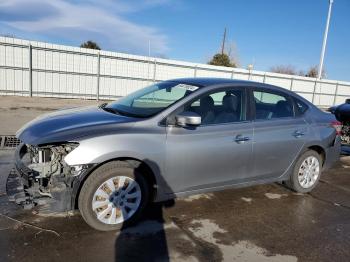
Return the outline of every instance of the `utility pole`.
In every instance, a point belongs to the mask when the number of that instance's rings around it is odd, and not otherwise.
[[[221,54],[224,54],[225,45],[226,37],[226,28],[225,26],[224,32],[222,45]]]
[[[318,75],[317,79],[320,80],[322,76],[323,67],[325,51],[326,47],[328,34],[329,26],[331,15],[333,0],[329,0],[329,6],[327,19],[326,26],[324,34],[323,42],[322,47],[320,61],[318,71]]]

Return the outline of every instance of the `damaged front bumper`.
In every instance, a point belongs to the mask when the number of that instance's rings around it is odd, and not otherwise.
[[[70,145],[48,146],[41,148],[34,147],[24,144],[20,144],[17,148],[15,154],[15,165],[16,173],[11,174],[7,181],[7,192],[9,199],[28,209],[38,206],[41,212],[63,212],[75,209],[75,197],[79,189],[79,185],[82,179],[91,167],[89,166],[78,166],[72,167],[65,164],[64,157],[73,149]]]

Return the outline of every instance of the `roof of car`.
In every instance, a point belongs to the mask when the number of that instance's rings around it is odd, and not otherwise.
[[[235,79],[225,78],[203,77],[195,77],[191,78],[180,78],[168,80],[171,81],[188,84],[191,85],[195,85],[201,87],[205,87],[214,85],[235,84],[235,85],[239,84],[243,84],[246,86],[250,84],[251,84],[252,87],[261,87],[273,89],[277,91],[281,91],[289,93],[291,93],[289,90],[281,87],[265,83],[258,82],[246,80]]]
[[[191,78],[181,78],[169,80],[170,81],[171,81],[188,84],[191,85],[195,85],[201,87],[205,87],[215,85],[235,84],[235,85],[239,84],[243,84],[246,86],[250,84],[251,84],[252,87],[262,87],[267,88],[272,90],[281,91],[290,94],[292,94],[305,102],[305,103],[312,104],[312,103],[308,101],[304,98],[294,92],[291,91],[282,87],[277,86],[265,83],[258,82],[246,80],[235,79],[225,78],[203,77],[193,77]]]
[[[203,77],[197,77],[193,78],[181,78],[169,80],[170,81],[174,81],[183,83],[190,84],[198,86],[203,87],[214,85],[225,84],[236,83],[234,84],[245,83],[250,83],[255,85],[258,84],[262,84],[257,82],[244,80],[233,79],[225,78],[221,78]]]

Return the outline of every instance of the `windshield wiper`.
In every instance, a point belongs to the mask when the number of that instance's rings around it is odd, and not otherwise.
[[[111,112],[110,113],[122,115],[120,112],[113,108],[107,107],[105,107],[109,104],[107,103],[103,103],[99,105],[98,108],[100,108],[107,112]]]
[[[106,107],[102,107],[100,108],[107,112],[114,113],[112,114],[117,114],[121,115],[118,111],[112,108]]]
[[[105,103],[100,104],[98,107],[98,108],[102,108],[102,109],[106,107],[106,105],[107,105],[109,104],[105,102]]]
[[[127,113],[125,113],[121,111],[114,108],[109,107],[105,107],[109,104],[108,103],[104,103],[98,106],[98,107],[102,109],[107,112],[124,116],[131,116]]]
[[[100,108],[107,112],[110,112],[111,113],[120,115],[130,117],[141,118],[145,118],[145,117],[134,114],[127,112],[126,112],[119,110],[116,109],[111,107],[105,107],[109,104],[107,103],[102,103],[102,104],[98,106]]]

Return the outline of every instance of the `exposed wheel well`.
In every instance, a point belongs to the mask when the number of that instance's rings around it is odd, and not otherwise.
[[[84,178],[79,185],[78,191],[74,197],[74,208],[77,209],[78,207],[78,200],[81,189],[85,181],[94,170],[99,167],[109,162],[116,161],[122,161],[127,163],[132,167],[138,169],[138,171],[144,175],[147,181],[149,187],[150,197],[150,201],[154,200],[156,196],[156,187],[157,183],[155,177],[155,176],[151,168],[144,162],[138,159],[132,158],[115,158],[117,159],[112,159],[102,163],[97,166],[87,175]]]
[[[326,157],[325,150],[320,146],[317,145],[308,147],[310,149],[317,152],[322,158],[322,166],[325,162]]]
[[[129,163],[129,164],[137,169],[139,169],[140,173],[142,173],[145,177],[147,181],[149,188],[150,196],[150,200],[153,201],[156,195],[156,189],[157,183],[154,172],[152,170],[148,164],[143,161],[137,159],[133,159],[127,158],[120,161],[125,161]]]

